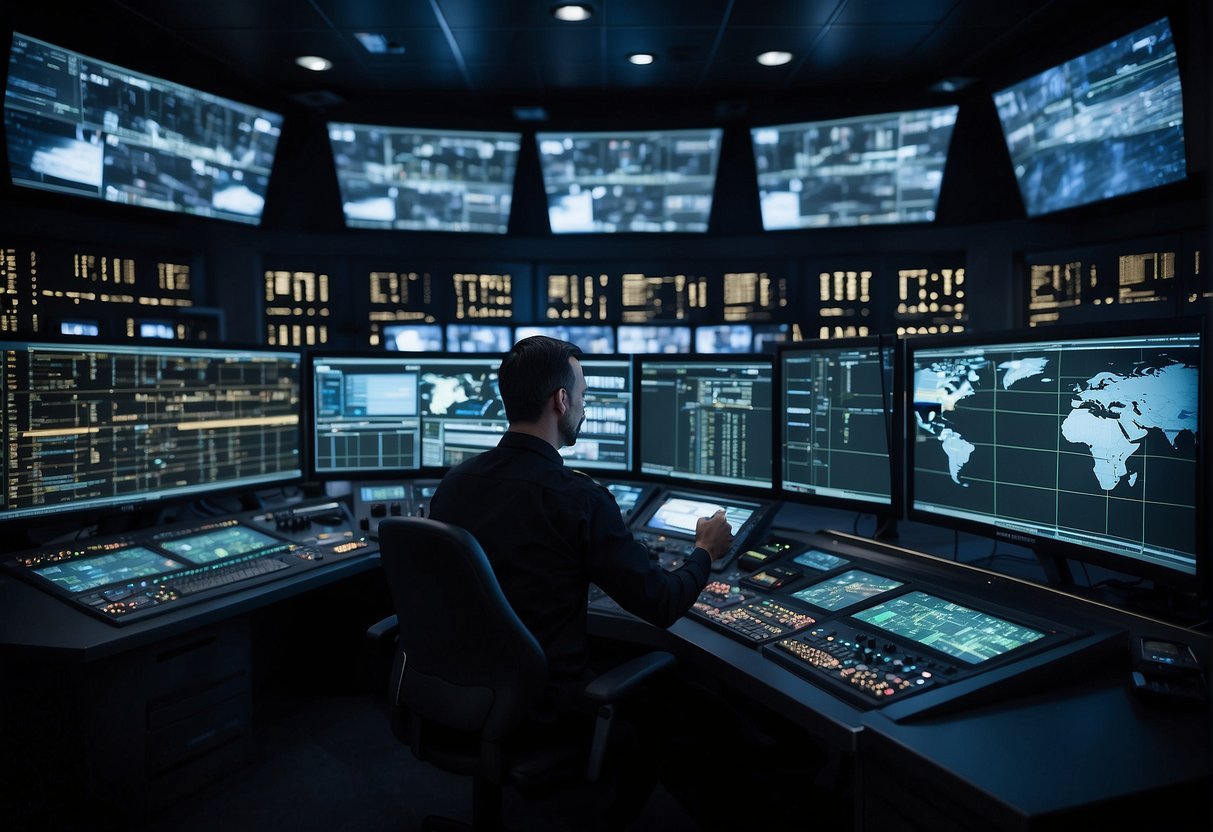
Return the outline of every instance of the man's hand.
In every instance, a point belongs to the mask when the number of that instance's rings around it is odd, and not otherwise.
[[[725,518],[724,510],[719,510],[710,517],[701,517],[696,524],[695,546],[707,551],[712,561],[717,561],[724,557],[732,545],[734,538],[730,525]]]

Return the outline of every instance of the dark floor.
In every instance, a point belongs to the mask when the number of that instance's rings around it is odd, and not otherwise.
[[[417,830],[424,815],[437,814],[470,821],[471,780],[447,774],[417,760],[391,734],[383,707],[370,694],[331,694],[276,699],[258,707],[258,722],[247,761],[137,828],[145,832],[202,832],[252,830],[258,832],[323,830]],[[586,793],[569,790],[545,802],[527,802],[507,792],[506,822],[513,829],[542,832],[589,829]],[[637,832],[687,832],[700,828],[660,785],[633,829]]]

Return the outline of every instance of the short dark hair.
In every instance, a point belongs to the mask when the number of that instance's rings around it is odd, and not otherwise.
[[[535,422],[541,417],[546,403],[554,391],[563,388],[571,390],[575,381],[575,374],[568,359],[582,355],[581,349],[572,343],[544,336],[531,336],[517,342],[503,360],[499,372],[499,386],[507,417],[510,422]]]

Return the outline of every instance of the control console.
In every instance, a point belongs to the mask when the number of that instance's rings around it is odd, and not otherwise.
[[[378,523],[386,517],[408,516],[425,517],[429,515],[429,503],[439,483],[437,479],[426,479],[397,482],[371,482],[355,483],[353,487],[353,503],[356,529],[360,532],[365,533],[372,539],[377,539]]]
[[[28,551],[7,561],[4,568],[41,588],[111,623],[123,624],[300,573],[324,562],[351,558],[374,550],[366,538],[355,534],[343,504],[328,501],[301,504],[275,511],[253,511],[213,520],[157,528]]]
[[[777,502],[737,498],[729,496],[671,490],[660,493],[636,518],[632,525],[634,537],[646,544],[668,570],[677,568],[694,549],[695,529],[699,519],[723,510],[734,534],[734,543],[725,557],[712,563],[712,572],[723,572],[731,566],[738,555],[764,537],[779,506]]]
[[[898,700],[910,694],[926,689],[957,675],[961,669],[956,663],[928,657],[889,640],[861,631],[845,630],[833,625],[814,627],[795,636],[776,641],[764,648],[764,652],[776,662],[813,681],[820,683],[854,704],[867,708]]]

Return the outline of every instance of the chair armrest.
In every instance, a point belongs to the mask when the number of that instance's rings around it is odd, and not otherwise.
[[[586,686],[584,693],[589,701],[598,704],[606,704],[630,695],[640,684],[657,673],[672,667],[677,663],[673,654],[663,651],[654,651],[635,658],[615,667],[596,678]]]
[[[392,615],[372,625],[368,629],[365,635],[368,640],[376,642],[381,642],[389,638],[394,638],[399,632],[399,624],[397,615]]]

